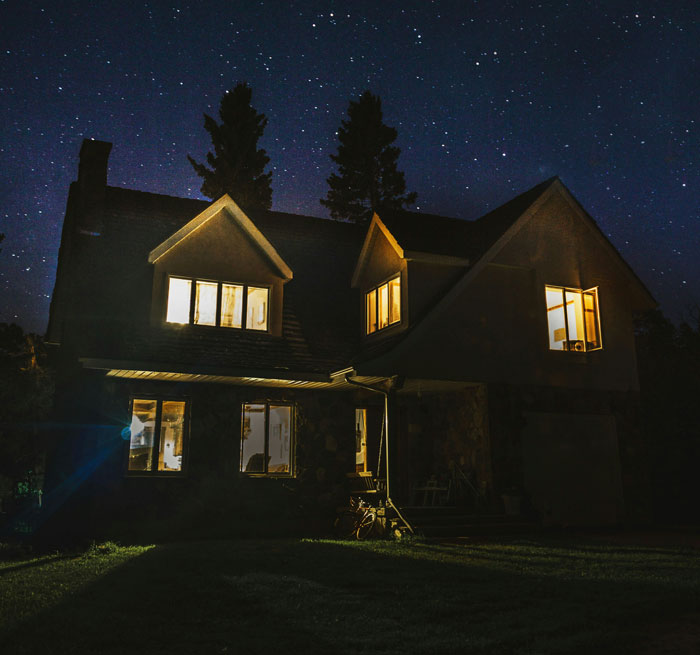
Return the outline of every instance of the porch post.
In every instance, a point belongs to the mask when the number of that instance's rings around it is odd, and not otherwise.
[[[386,490],[388,499],[392,498],[392,491],[396,489],[397,477],[397,461],[398,419],[396,390],[392,385],[385,394],[385,422],[384,429],[385,433],[386,463]]]

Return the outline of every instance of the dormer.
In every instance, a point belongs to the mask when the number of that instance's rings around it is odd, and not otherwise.
[[[392,333],[406,328],[426,311],[453,283],[469,262],[467,258],[444,252],[443,238],[447,241],[449,250],[458,253],[460,246],[454,243],[455,227],[460,234],[466,223],[460,220],[406,212],[393,212],[382,217],[375,213],[369,226],[352,278],[352,286],[361,290],[363,299],[362,332],[367,337]]]
[[[154,266],[151,323],[174,328],[190,326],[194,329],[224,330],[282,335],[283,286],[293,277],[292,271],[258,228],[228,195],[224,195],[151,251],[147,260]]]

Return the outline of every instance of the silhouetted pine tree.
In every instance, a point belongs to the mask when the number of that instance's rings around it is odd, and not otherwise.
[[[321,204],[329,208],[332,217],[361,222],[367,222],[375,211],[380,214],[383,209],[400,209],[414,202],[417,196],[415,192],[407,194],[404,173],[396,169],[400,148],[391,145],[397,137],[397,130],[384,125],[380,98],[365,90],[358,101],[350,101],[348,112],[349,120],[343,120],[338,135],[340,143],[336,155],[331,155],[331,159],[338,165],[338,173],[333,173],[327,180],[329,188],[326,198],[320,200]]]
[[[211,117],[204,113],[204,126],[211,136],[214,152],[207,153],[207,161],[211,169],[197,162],[188,154],[188,159],[197,173],[204,181],[201,188],[202,194],[215,200],[227,192],[241,207],[257,207],[267,209],[271,207],[271,172],[263,173],[269,160],[264,149],[258,149],[257,144],[267,124],[267,119],[264,114],[258,114],[251,105],[252,89],[245,83],[238,83],[234,89],[226,92],[220,103],[219,116],[222,121],[220,125]]]

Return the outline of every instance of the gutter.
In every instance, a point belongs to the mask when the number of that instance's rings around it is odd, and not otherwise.
[[[361,383],[350,378],[351,373],[346,373],[344,378],[347,383],[372,392],[384,395],[384,422],[386,474],[386,504],[393,508],[399,518],[412,534],[416,534],[412,527],[402,514],[391,498],[390,491],[389,432],[388,392],[382,389]]]

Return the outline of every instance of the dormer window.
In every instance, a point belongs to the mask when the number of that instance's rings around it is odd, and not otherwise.
[[[401,299],[400,276],[396,277],[369,291],[366,295],[366,333],[370,334],[401,321]]]
[[[545,287],[549,336],[549,350],[584,352],[602,348],[598,303],[598,292],[597,288],[586,290],[549,286]]]
[[[168,295],[166,315],[166,322],[171,323],[226,327],[262,331],[268,331],[269,288],[241,284],[184,278],[170,276],[168,282]]]

